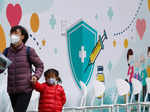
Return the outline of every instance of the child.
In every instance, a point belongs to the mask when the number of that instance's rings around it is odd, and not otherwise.
[[[34,83],[34,86],[35,90],[39,91],[40,92],[39,107],[39,112],[62,112],[63,105],[65,104],[66,100],[66,98],[64,90],[62,86],[58,84],[62,82],[59,76],[59,74],[57,70],[53,69],[48,69],[44,74],[46,82],[41,84],[37,82]]]
[[[135,60],[134,69],[134,78],[140,81],[141,81],[141,77],[139,71],[140,65],[140,61],[139,63],[138,56]]]
[[[133,78],[134,74],[134,59],[133,50],[131,49],[129,49],[127,53],[127,57],[128,67],[127,79],[125,79],[128,83],[129,81],[130,89],[130,93],[129,100],[131,98],[132,90],[132,84],[131,79]]]
[[[138,57],[135,58],[134,71],[134,78],[140,81],[142,80],[141,77],[140,72],[139,74],[140,70],[139,72],[140,65],[140,61],[139,63]],[[138,101],[138,94],[135,95],[135,100]]]
[[[134,74],[134,61],[133,50],[131,49],[129,49],[127,53],[127,57],[128,67],[129,65],[128,70],[128,81],[130,85],[130,91],[132,94],[132,86],[131,79],[133,78]]]
[[[143,102],[144,100],[144,99],[146,95],[146,89],[147,91],[146,83],[147,73],[145,63],[145,59],[143,55],[142,54],[140,58],[141,68],[141,76],[142,80],[143,92]]]

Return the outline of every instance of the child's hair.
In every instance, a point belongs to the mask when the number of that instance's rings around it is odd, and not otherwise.
[[[127,53],[127,62],[129,60],[129,56],[132,55],[133,55],[133,50],[131,49],[129,49]]]
[[[133,50],[131,49],[129,49],[127,53],[127,61],[129,61],[129,56],[132,55],[133,55]],[[129,64],[128,63],[128,65],[129,65]]]
[[[147,56],[150,51],[150,47],[148,47],[147,54]]]
[[[56,78],[57,78],[57,82],[60,83],[62,83],[62,81],[60,77],[59,76],[59,72],[55,69],[48,69],[48,70],[44,72],[44,76],[47,77],[48,74],[55,74]]]

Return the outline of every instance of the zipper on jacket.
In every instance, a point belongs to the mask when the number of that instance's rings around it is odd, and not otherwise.
[[[14,88],[13,92],[15,93],[16,91],[15,83],[16,79],[16,51],[15,53],[15,62],[14,60],[15,64],[15,68],[14,81],[14,86],[13,84]]]

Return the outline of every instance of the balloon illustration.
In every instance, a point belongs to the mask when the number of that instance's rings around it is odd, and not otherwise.
[[[148,0],[148,8],[150,12],[150,0]]]
[[[39,19],[39,17],[37,13],[32,13],[32,15],[30,19],[30,25],[31,29],[34,33],[38,31],[40,22]],[[35,39],[37,38],[31,35],[33,34],[30,34],[30,36],[36,43],[36,44],[39,48],[40,50],[41,48],[37,39]],[[42,45],[45,46],[45,42],[43,41],[42,40]]]
[[[114,40],[113,43],[113,47],[116,47],[116,40]]]
[[[141,41],[143,38],[143,36],[146,29],[146,23],[145,19],[140,20],[142,19],[137,19],[136,24],[136,29],[139,35]]]
[[[30,25],[33,32],[37,32],[39,28],[39,17],[37,13],[33,13],[30,19]]]
[[[0,26],[0,50],[1,54],[6,47],[6,43],[5,34],[3,29],[1,25]]]
[[[8,4],[6,11],[6,14],[9,24],[12,26],[10,27],[18,25],[21,19],[22,13],[22,9],[20,5],[18,4],[17,3],[14,7],[13,4]]]
[[[42,40],[42,45],[45,46],[46,44],[46,40]]]
[[[124,48],[128,48],[128,40],[126,38],[124,41]]]

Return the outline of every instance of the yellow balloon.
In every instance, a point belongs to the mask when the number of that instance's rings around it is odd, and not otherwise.
[[[6,47],[6,40],[4,31],[1,25],[0,26],[0,50],[1,54]]]
[[[39,17],[37,13],[33,13],[30,19],[30,25],[33,32],[37,32],[39,27]]]
[[[46,44],[46,40],[42,40],[42,45],[45,46]]]
[[[114,40],[113,43],[113,47],[116,47],[116,40]]]
[[[148,8],[150,12],[150,0],[148,0]]]
[[[124,41],[124,48],[128,48],[128,40],[126,38]]]

